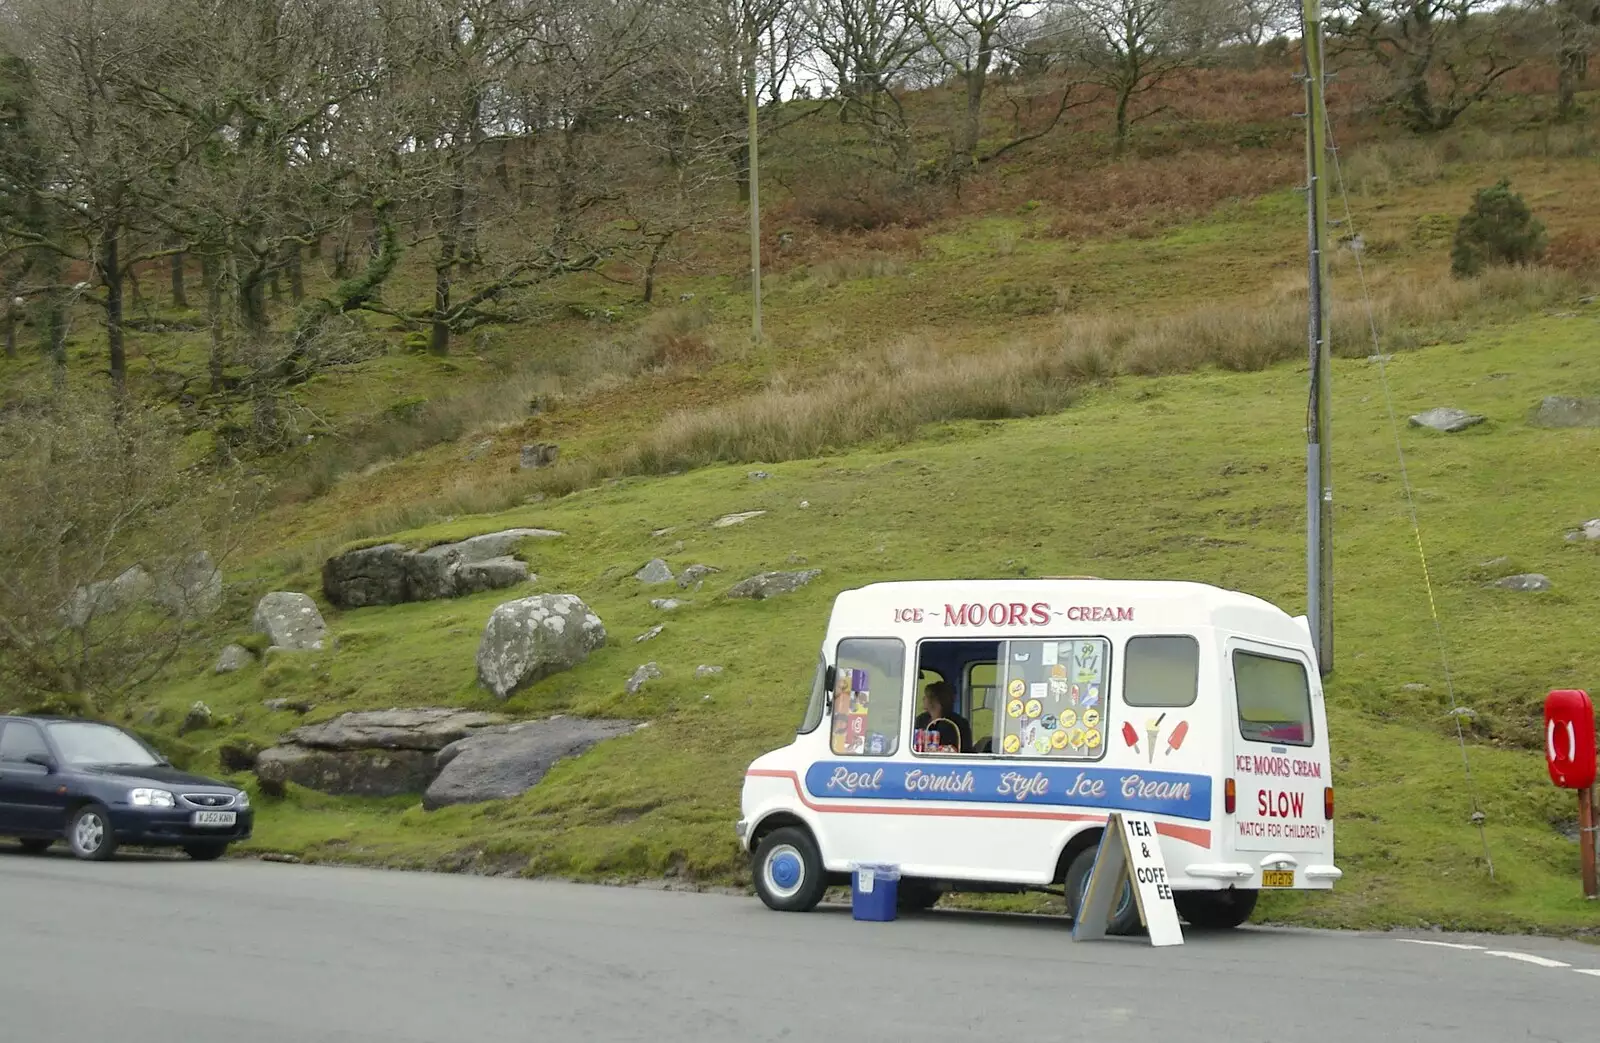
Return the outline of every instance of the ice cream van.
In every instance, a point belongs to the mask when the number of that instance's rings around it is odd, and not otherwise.
[[[1249,919],[1261,889],[1325,890],[1343,875],[1333,860],[1334,797],[1323,694],[1308,623],[1255,596],[1193,582],[1074,579],[885,582],[842,592],[834,602],[807,706],[792,743],[757,758],[746,771],[736,831],[751,860],[756,892],[775,911],[809,911],[831,885],[848,885],[852,863],[898,865],[901,908],[926,908],[950,891],[1059,893],[1075,916],[1109,811],[1124,810],[1153,815],[1179,913],[1197,927],[1234,927]],[[1131,886],[1116,901],[1111,930],[1126,934],[1140,927]]]

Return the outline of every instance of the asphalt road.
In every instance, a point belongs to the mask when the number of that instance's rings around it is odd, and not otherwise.
[[[754,898],[231,861],[207,864],[136,856],[103,864],[16,854],[0,841],[0,1040],[30,1043],[115,1039],[122,1043],[419,1043],[567,1041],[937,1041],[1007,1039],[1126,1041],[1427,1041],[1590,1040],[1600,1004],[1600,947],[1523,938],[1428,935],[1370,935],[1249,928],[1188,938],[1183,946],[1157,950],[1133,939],[1074,943],[1064,920],[937,911],[885,924],[855,922],[844,907],[800,915],[771,913]]]

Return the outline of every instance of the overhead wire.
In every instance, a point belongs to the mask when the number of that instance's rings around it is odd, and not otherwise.
[[[1360,248],[1355,246],[1355,222],[1330,116],[1323,106],[1328,148],[1344,212],[1344,224],[1351,234],[1355,261],[1373,349],[1373,357],[1378,369],[1413,534],[1421,567],[1430,614],[1438,646],[1444,681],[1451,708],[1449,714],[1454,722],[1472,811],[1471,822],[1477,827],[1490,880],[1495,879],[1494,866],[1485,829],[1486,818],[1472,772],[1462,722],[1464,712],[1458,703],[1444,629],[1432,581],[1415,497],[1409,474],[1375,314]]]

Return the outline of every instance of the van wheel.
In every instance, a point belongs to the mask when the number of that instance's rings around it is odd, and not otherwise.
[[[1064,892],[1067,897],[1070,917],[1076,922],[1084,900],[1097,852],[1097,846],[1087,848],[1074,857],[1067,871],[1064,882]],[[1107,931],[1111,935],[1125,935],[1134,933],[1140,928],[1140,920],[1131,880],[1126,880],[1120,895],[1113,901],[1113,909]]]
[[[1257,890],[1228,889],[1219,891],[1174,891],[1174,899],[1177,912],[1192,926],[1204,929],[1231,929],[1242,925],[1248,920],[1256,905],[1259,894]]]
[[[827,887],[826,873],[817,846],[808,831],[795,827],[782,827],[765,836],[758,845],[753,860],[754,884],[761,899],[771,909],[788,912],[804,912],[816,907]]]

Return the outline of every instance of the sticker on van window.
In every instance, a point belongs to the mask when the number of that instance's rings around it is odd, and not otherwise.
[[[868,707],[870,702],[869,679],[867,670],[856,668],[839,669],[836,682],[834,703],[835,711],[832,742],[835,753],[854,755],[867,754],[870,746],[867,733]],[[883,748],[887,750],[887,736]]]

